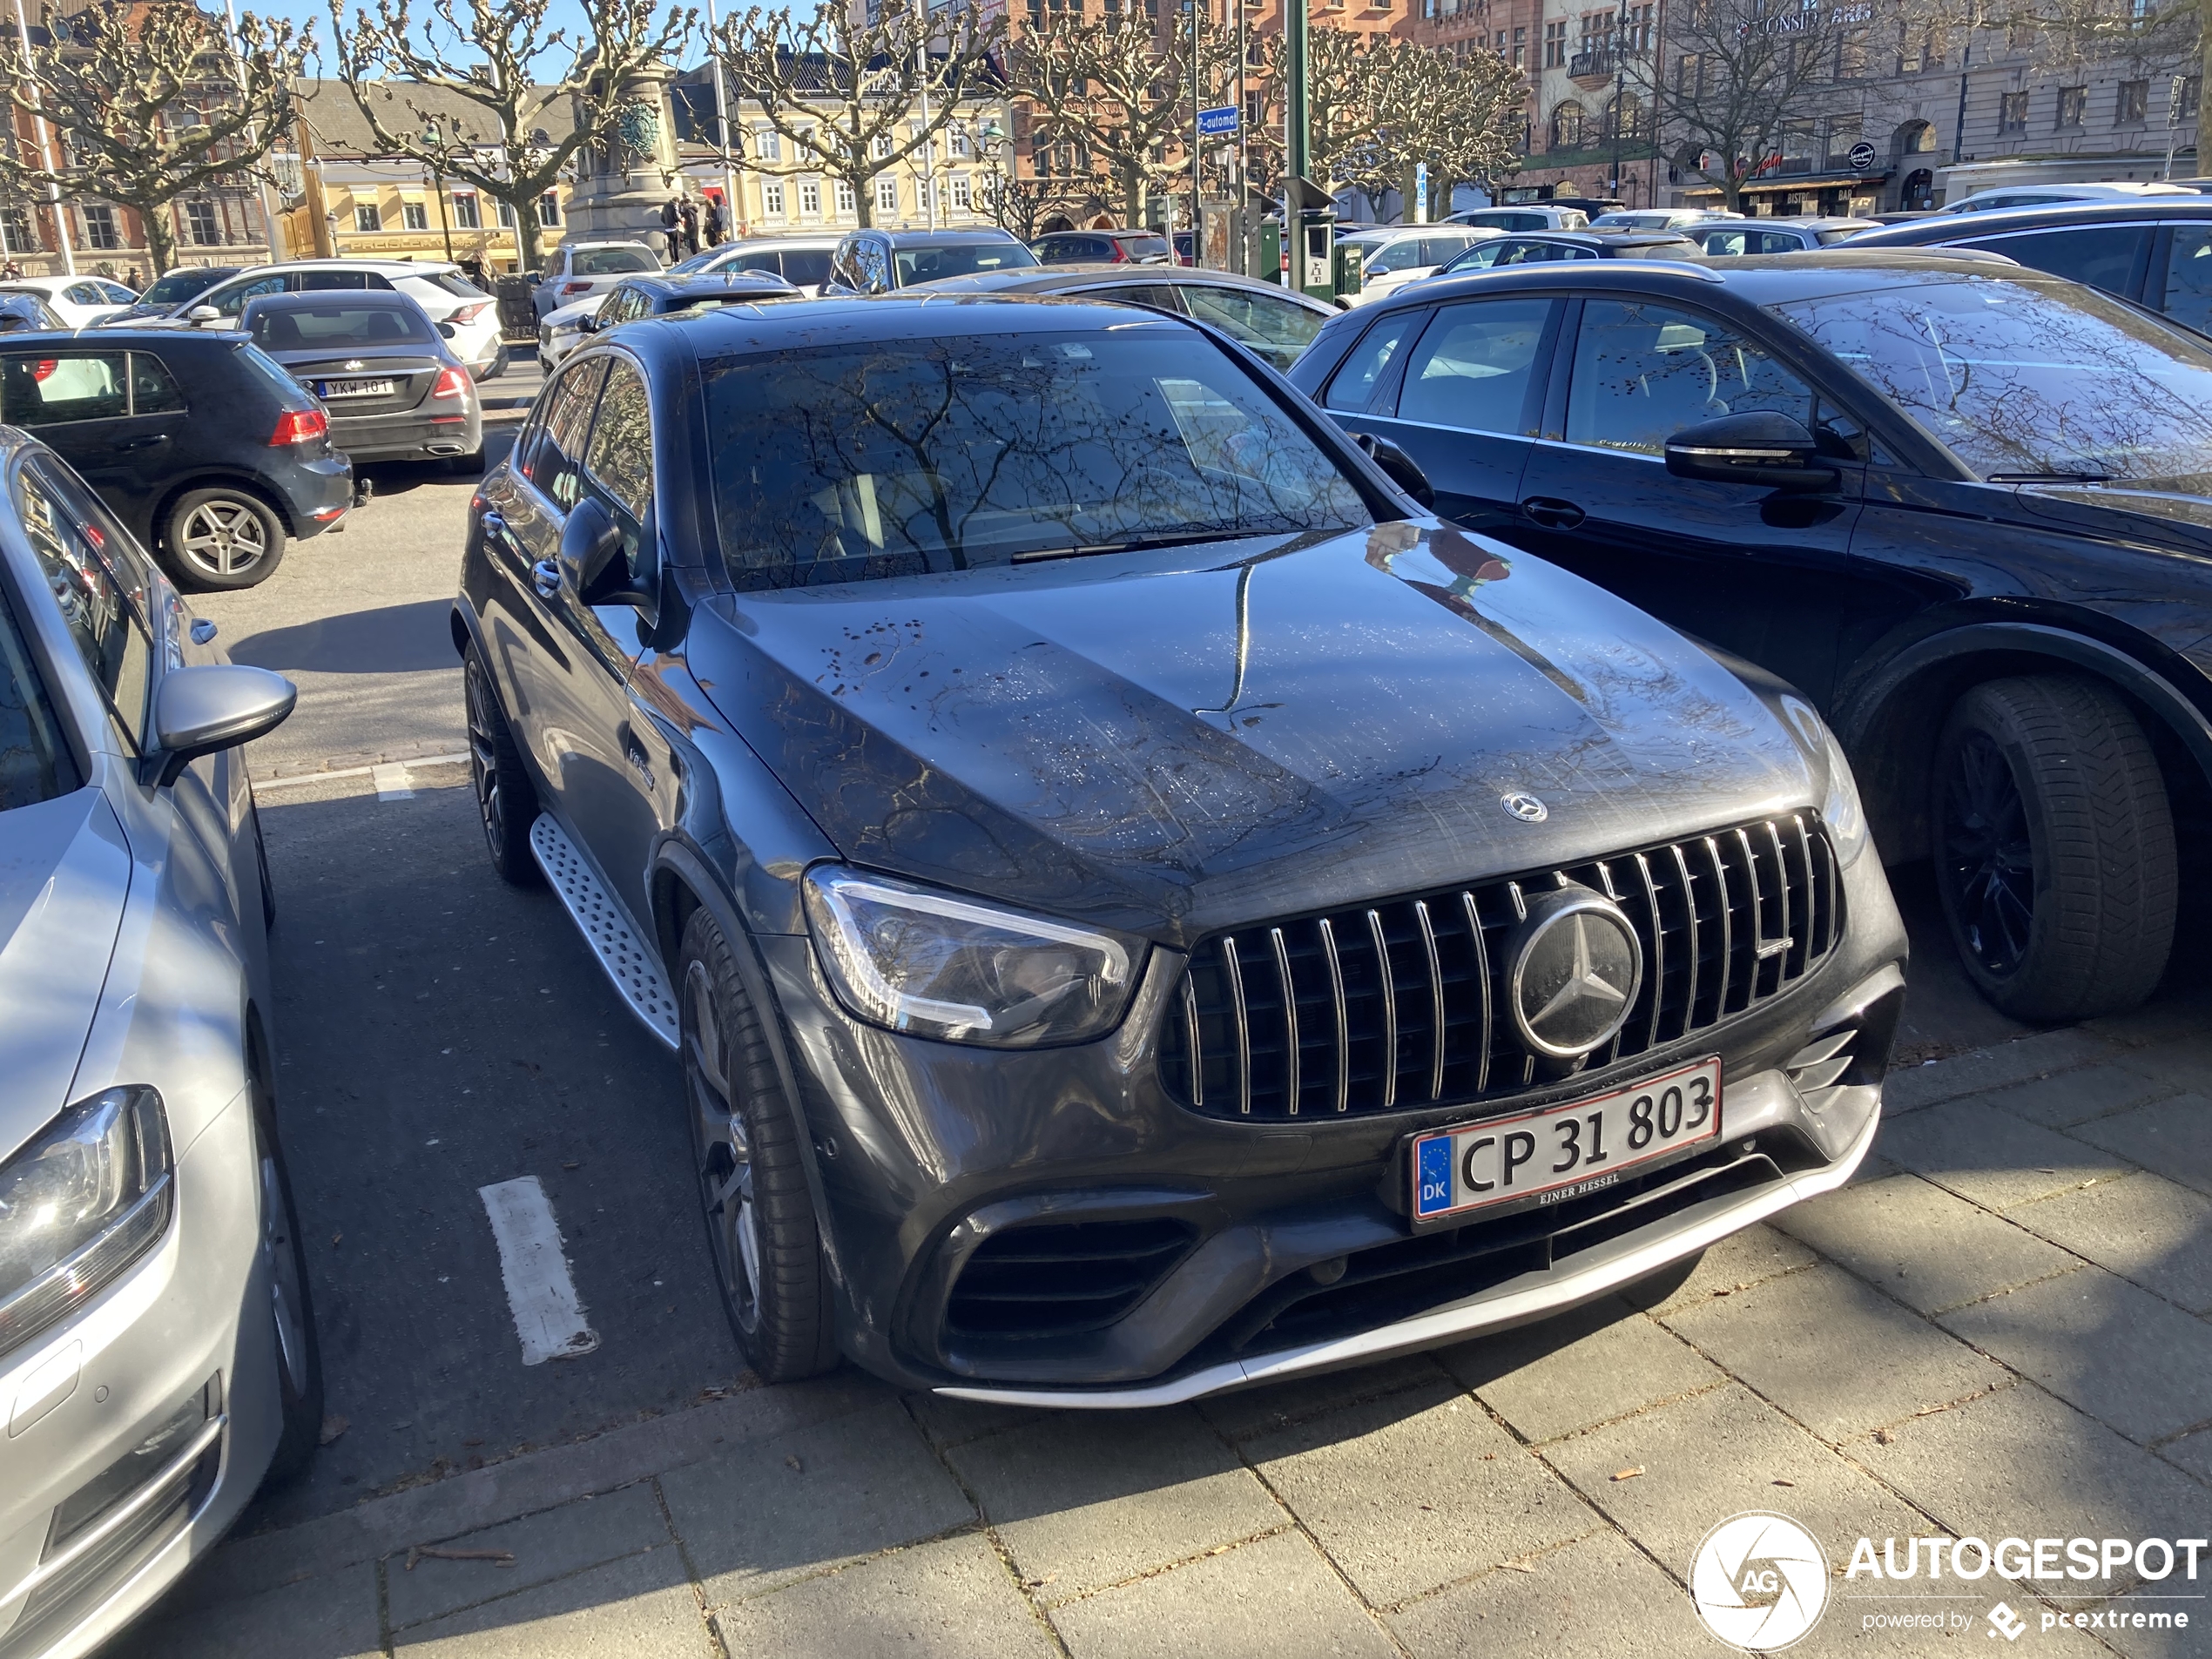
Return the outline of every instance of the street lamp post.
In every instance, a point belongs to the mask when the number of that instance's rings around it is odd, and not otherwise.
[[[1622,0],[1616,18],[1615,47],[1615,93],[1611,112],[1613,146],[1611,177],[1608,193],[1616,199],[1620,197],[1623,127],[1625,124],[1625,71],[1629,43],[1630,17],[1627,0]]]

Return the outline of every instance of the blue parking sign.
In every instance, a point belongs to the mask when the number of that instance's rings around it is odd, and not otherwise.
[[[1236,133],[1240,125],[1238,110],[1233,105],[1198,111],[1197,131],[1201,136],[1224,136]]]

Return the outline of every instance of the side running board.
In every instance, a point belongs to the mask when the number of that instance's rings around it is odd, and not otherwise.
[[[657,956],[637,938],[624,914],[552,817],[542,813],[531,826],[530,840],[533,853],[550,884],[628,1008],[665,1047],[673,1051],[680,1045],[678,1013],[673,993]]]

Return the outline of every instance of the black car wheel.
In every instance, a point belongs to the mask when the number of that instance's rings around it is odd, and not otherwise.
[[[2159,767],[2140,724],[2123,699],[2099,681],[2060,674],[1993,681],[1973,688],[1954,705],[1938,742],[1931,804],[1939,892],[1961,958],[1978,987],[2000,1010],[2022,1020],[2080,1019],[2132,1008],[2148,998],[2161,977],[2172,942],[2177,889],[2176,857],[2169,807]]]
[[[188,491],[170,508],[161,539],[175,570],[190,585],[205,590],[229,590],[254,586],[272,575],[284,555],[287,542],[283,527],[269,505],[246,489],[228,486]]]
[[[538,813],[534,786],[525,768],[489,672],[475,644],[470,644],[464,659],[464,691],[471,774],[491,862],[502,879],[517,887],[536,887],[543,879],[529,844],[529,832]]]
[[[273,1103],[258,1076],[253,1076],[253,1128],[260,1192],[262,1249],[269,1285],[281,1421],[280,1439],[266,1475],[272,1482],[288,1480],[303,1471],[319,1443],[323,1416],[324,1385],[303,1243],[288,1177],[275,1130]]]
[[[679,964],[683,1074],[703,1211],[722,1299],[738,1343],[752,1369],[766,1382],[794,1381],[831,1368],[838,1359],[827,1268],[800,1158],[794,1115],[779,1079],[758,1015],[738,975],[729,942],[709,912],[695,910],[685,931]]]

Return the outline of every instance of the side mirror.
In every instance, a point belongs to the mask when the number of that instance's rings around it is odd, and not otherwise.
[[[579,333],[590,334],[597,333],[601,325],[597,313],[586,313],[578,317],[577,325]]]
[[[1751,411],[1685,427],[1668,438],[1664,446],[1665,469],[1676,476],[1794,492],[1815,492],[1832,489],[1839,479],[1836,469],[1819,461],[1813,435],[1802,422],[1775,411]]]
[[[642,556],[635,572],[624,556],[623,531],[604,504],[595,496],[585,496],[571,509],[563,529],[558,556],[566,577],[584,604],[628,604],[647,610],[657,604],[658,590],[648,556]]]
[[[531,270],[523,273],[523,280],[530,286],[535,287],[542,284],[545,279],[543,270]]]
[[[449,340],[457,337],[457,330],[451,322],[442,321],[436,324],[437,330],[442,337]]]
[[[264,737],[289,716],[297,702],[297,688],[282,676],[260,668],[233,664],[206,664],[171,668],[162,676],[155,693],[152,725],[157,750],[147,760],[158,786],[171,786],[192,760]]]
[[[186,320],[196,325],[204,326],[212,323],[219,323],[223,319],[223,314],[214,307],[204,304],[192,307],[186,314]]]
[[[1353,434],[1353,442],[1368,455],[1393,482],[1425,509],[1434,509],[1436,494],[1422,469],[1402,448],[1388,440],[1366,433]]]

